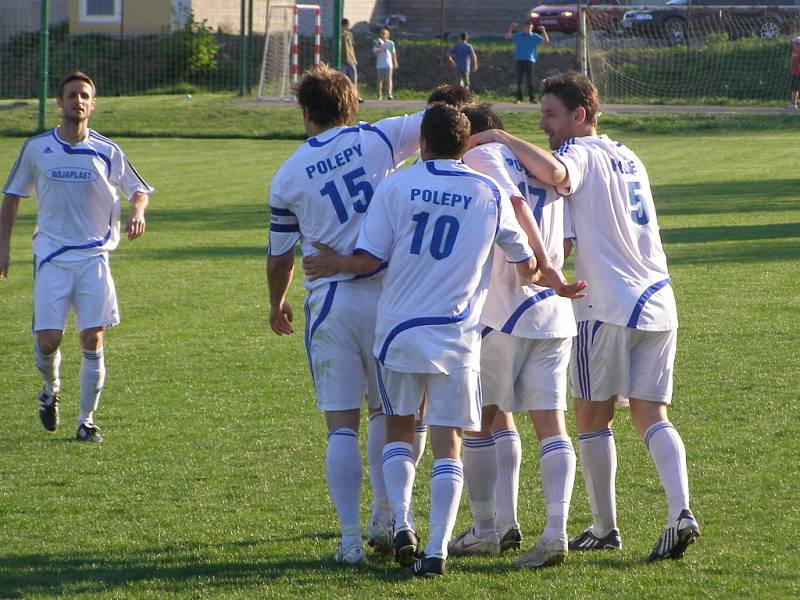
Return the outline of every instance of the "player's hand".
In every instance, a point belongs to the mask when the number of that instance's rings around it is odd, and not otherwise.
[[[501,138],[503,133],[501,130],[494,129],[490,130],[486,130],[470,136],[468,144],[468,149],[471,149],[479,145],[495,142],[502,142]]]
[[[331,276],[339,273],[341,269],[339,261],[340,257],[331,247],[319,242],[313,242],[312,246],[319,252],[316,254],[305,256],[302,263],[305,274],[309,281]]]
[[[295,332],[291,324],[293,320],[293,312],[289,303],[284,300],[279,307],[270,306],[269,318],[271,330],[278,335],[287,335]]]
[[[538,271],[534,281],[537,285],[553,288],[558,295],[564,297],[571,299],[576,299],[584,297],[586,295],[583,291],[588,285],[587,281],[579,280],[573,283],[568,283],[560,269],[550,266],[542,268]]]
[[[125,230],[129,240],[133,240],[142,236],[146,229],[146,224],[143,212],[139,211],[133,210],[130,215],[126,223]]]

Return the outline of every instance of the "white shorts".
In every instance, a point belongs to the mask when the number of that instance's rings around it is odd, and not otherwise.
[[[673,368],[676,350],[677,329],[659,332],[645,331],[591,320],[578,323],[578,336],[574,338],[570,372],[574,397],[588,400],[605,401],[616,395],[667,404],[671,403]]]
[[[34,272],[34,294],[33,333],[43,330],[65,330],[70,306],[74,307],[76,315],[76,323],[78,331],[98,327],[111,327],[119,324],[120,319],[114,282],[111,273],[107,252],[84,260],[59,262],[48,261]]]
[[[481,392],[480,373],[472,369],[447,375],[442,373],[410,373],[394,371],[380,365],[378,372],[378,379],[384,414],[389,415],[405,416],[412,415],[418,416],[419,406],[424,397],[425,403],[423,421],[426,425],[461,428],[470,431],[481,431]]]
[[[380,406],[375,365],[372,353],[375,331],[376,311],[382,284],[373,280],[338,281],[310,291],[305,303],[306,326],[305,331],[305,345],[310,368],[316,391],[318,409],[322,411],[340,411],[360,408],[365,395],[371,410]]]
[[[567,410],[567,372],[572,344],[572,338],[530,339],[509,335],[497,330],[493,330],[483,338],[481,348],[481,375],[483,395],[483,406],[496,405],[504,412],[520,412],[534,410]]]

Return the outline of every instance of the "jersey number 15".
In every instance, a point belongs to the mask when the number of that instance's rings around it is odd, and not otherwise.
[[[354,211],[360,213],[365,213],[373,196],[373,189],[371,185],[368,181],[356,181],[360,178],[366,175],[364,167],[360,167],[344,174],[342,178],[344,182],[351,200]],[[346,206],[334,180],[329,180],[320,190],[321,195],[329,197],[340,223],[344,224],[348,221],[349,215]]]

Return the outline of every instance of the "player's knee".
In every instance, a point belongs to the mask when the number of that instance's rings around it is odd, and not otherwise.
[[[57,330],[44,330],[36,333],[36,344],[39,351],[43,355],[48,356],[56,352],[60,345],[62,337],[62,332]]]
[[[81,348],[85,350],[90,350],[95,351],[102,347],[103,343],[103,328],[89,328],[81,331],[79,335]]]

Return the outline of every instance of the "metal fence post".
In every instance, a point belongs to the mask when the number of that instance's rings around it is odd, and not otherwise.
[[[46,108],[48,93],[48,60],[49,38],[49,0],[42,0],[41,7],[41,17],[39,43],[40,47],[39,58],[38,88],[39,95],[38,118],[38,131],[41,132],[45,130]]]
[[[336,70],[341,70],[341,48],[342,50],[341,35],[342,31],[341,27],[341,23],[343,16],[343,0],[334,0],[333,5],[333,10],[332,55],[331,59],[332,65]]]

